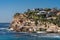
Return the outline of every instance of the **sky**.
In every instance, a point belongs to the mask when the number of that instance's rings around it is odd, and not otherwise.
[[[39,8],[54,8],[55,7],[60,8],[60,0],[0,0],[0,23],[4,23],[8,22],[8,23],[12,21],[13,17],[14,14],[18,12],[20,13],[24,12],[28,9]]]

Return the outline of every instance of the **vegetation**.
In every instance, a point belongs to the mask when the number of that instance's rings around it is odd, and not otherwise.
[[[46,9],[40,8],[35,8],[37,9],[33,10],[28,9],[27,12],[25,12],[23,13],[27,15],[27,18],[35,20],[35,24],[37,25],[38,24],[37,21],[48,22],[52,23],[56,25],[60,26],[60,15],[58,16],[57,14],[60,10],[59,10],[56,8],[50,9],[52,8],[44,8]],[[37,13],[41,12],[39,11],[45,11],[48,13],[45,14],[41,14],[37,15]],[[20,15],[20,13],[17,13],[13,16],[15,17]],[[57,17],[56,19],[50,18],[51,19],[46,19],[49,18],[49,17]],[[52,13],[50,14],[48,14],[49,11],[50,12]],[[48,17],[46,17],[46,15],[48,15]],[[52,12],[50,11],[53,10]],[[50,15],[51,16],[49,16],[49,15]]]
[[[17,13],[13,16],[16,17],[20,15],[20,13]]]

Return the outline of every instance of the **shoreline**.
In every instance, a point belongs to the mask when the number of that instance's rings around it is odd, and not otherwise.
[[[52,9],[48,8],[47,10],[45,9],[41,10],[35,9],[37,10],[33,9],[35,10],[29,10],[28,12],[28,10],[24,13],[23,14],[19,13],[16,13],[13,17],[13,19],[11,23],[10,24],[11,31],[12,30],[13,30],[17,32],[32,32],[43,33],[41,32],[37,32],[40,31],[44,31],[50,33],[50,32],[57,33],[57,32],[60,33],[60,10]]]

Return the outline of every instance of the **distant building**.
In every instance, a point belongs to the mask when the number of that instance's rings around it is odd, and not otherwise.
[[[48,13],[45,11],[39,11],[41,12],[37,13],[37,15],[44,14]]]

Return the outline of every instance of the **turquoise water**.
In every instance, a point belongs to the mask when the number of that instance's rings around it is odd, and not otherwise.
[[[51,33],[50,34],[48,33],[49,34],[42,33],[44,34],[33,33],[29,33],[17,32],[10,31],[6,28],[9,26],[9,23],[0,23],[0,40],[60,40],[60,34],[55,33]]]

